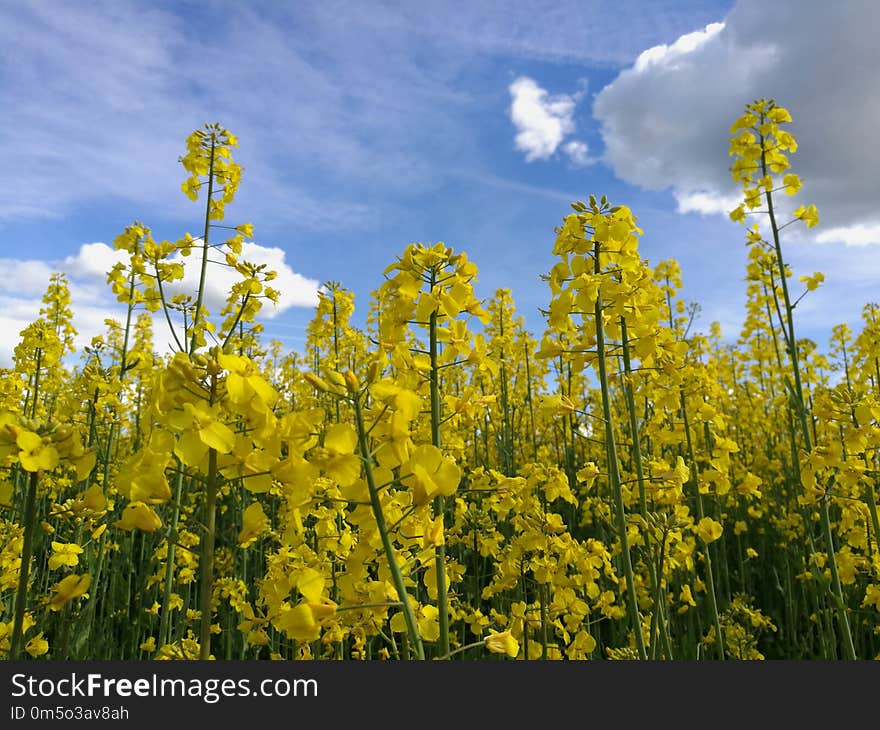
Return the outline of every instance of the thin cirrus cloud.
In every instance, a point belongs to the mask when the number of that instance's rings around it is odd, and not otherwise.
[[[880,5],[872,0],[854,0],[841,4],[779,0],[770,4],[759,0],[740,0],[723,20],[683,36],[674,43],[645,49],[633,64],[596,95],[593,108],[605,146],[604,158],[620,179],[647,189],[672,189],[680,213],[727,214],[738,192],[728,173],[730,162],[727,152],[730,125],[742,112],[745,104],[757,98],[773,98],[793,113],[792,131],[800,143],[798,151],[791,156],[792,168],[805,182],[798,199],[818,205],[823,225],[802,238],[816,242],[834,242],[857,246],[880,243],[880,192],[876,172],[880,167],[880,146],[874,143],[880,111],[880,46],[876,41]]]
[[[521,75],[509,85],[509,92],[511,97],[510,118],[516,130],[514,141],[515,148],[524,153],[527,162],[550,159],[560,148],[576,166],[589,164],[588,146],[585,142],[573,139],[563,143],[576,129],[574,114],[582,93],[571,95],[565,94],[551,95],[533,79]]]
[[[81,5],[42,0],[13,9],[0,3],[0,89],[6,103],[0,129],[0,151],[6,165],[22,173],[0,179],[0,223],[30,218],[58,218],[84,203],[138,204],[138,213],[181,220],[192,214],[179,189],[182,172],[176,162],[187,134],[207,121],[220,121],[238,135],[247,169],[237,203],[251,218],[271,217],[305,230],[359,229],[376,221],[371,204],[343,188],[353,181],[378,181],[390,189],[426,176],[427,163],[413,164],[411,153],[421,142],[406,130],[425,130],[438,140],[451,137],[424,99],[440,95],[442,84],[418,78],[403,61],[385,71],[380,62],[372,64],[383,84],[366,85],[354,56],[342,56],[336,63],[316,64],[312,52],[329,39],[313,9],[277,8],[278,18],[239,3],[218,3],[209,21],[210,34],[195,33],[183,7],[176,13],[172,4],[106,0]],[[290,26],[300,17],[316,30],[291,40]],[[327,216],[328,208],[347,210],[345,218]],[[453,108],[457,99],[444,97],[445,104]]]
[[[125,320],[125,309],[114,298],[106,282],[107,272],[118,262],[125,261],[125,256],[101,241],[82,245],[76,254],[57,261],[0,259],[0,269],[6,273],[0,282],[0,331],[18,333],[38,317],[42,304],[41,299],[54,272],[66,273],[73,306],[73,324],[77,332],[76,343],[78,347],[89,344],[93,337],[106,332],[105,319]],[[293,271],[287,263],[283,249],[248,242],[243,244],[241,259],[277,272],[277,278],[269,284],[281,292],[276,306],[266,301],[258,316],[262,320],[274,319],[291,308],[311,308],[317,304],[319,283]],[[217,267],[207,279],[204,299],[205,305],[213,315],[217,315],[223,306],[231,286],[239,275],[227,267]],[[194,252],[188,257],[172,257],[184,265],[184,279],[167,286],[168,295],[196,292],[198,286],[201,258]],[[160,351],[167,351],[171,339],[164,319],[154,316],[154,332]],[[0,340],[0,367],[11,362],[15,339],[8,337]]]

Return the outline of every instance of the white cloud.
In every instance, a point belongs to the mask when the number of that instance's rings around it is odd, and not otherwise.
[[[745,104],[759,98],[772,98],[791,111],[794,121],[790,128],[800,146],[791,157],[792,169],[805,181],[796,203],[816,203],[822,224],[804,237],[809,240],[827,225],[825,239],[864,244],[876,238],[878,188],[876,171],[880,168],[880,146],[874,143],[880,118],[880,47],[875,36],[880,18],[880,5],[872,0],[849,0],[842,9],[833,4],[795,0],[739,0],[722,23],[713,23],[670,44],[649,49],[596,96],[593,109],[605,144],[604,157],[619,178],[647,189],[670,189],[676,194],[679,212],[726,213],[731,209],[721,203],[739,192],[728,172],[729,125],[742,114]]]
[[[585,142],[577,140],[573,140],[564,144],[562,148],[573,164],[577,166],[585,166],[594,162],[589,155],[589,150],[588,146]]]
[[[260,313],[261,318],[271,319],[291,307],[312,307],[316,305],[319,283],[293,271],[285,260],[285,252],[277,247],[266,247],[250,242],[243,244],[240,259],[256,265],[265,264],[268,270],[275,270],[279,276],[268,285],[280,291],[277,307],[273,307],[271,302],[265,303]],[[225,303],[231,287],[241,277],[236,271],[225,266],[211,266],[202,301],[212,314],[217,314]],[[188,257],[175,256],[171,259],[184,264],[184,278],[168,287],[170,294],[189,293],[193,294],[197,291],[200,276],[201,252],[196,250]]]
[[[842,243],[849,246],[864,246],[880,244],[880,223],[866,223],[832,228],[819,233],[816,237],[817,243]]]
[[[338,34],[348,32],[362,42],[367,38],[410,37],[417,46],[438,41],[456,57],[493,54],[508,58],[526,58],[559,63],[574,61],[604,66],[620,65],[629,62],[647,45],[688,30],[696,17],[700,23],[713,19],[712,6],[704,0],[681,0],[647,3],[643,0],[615,0],[613,12],[608,11],[608,0],[530,0],[524,3],[505,0],[447,0],[442,3],[402,3],[397,0],[376,0],[370,3],[352,3],[345,0],[325,0],[309,9]],[[301,10],[298,15],[307,17],[310,13]],[[346,23],[339,23],[339,17],[345,17]]]
[[[510,118],[516,128],[515,145],[516,149],[525,152],[526,161],[547,159],[554,154],[566,136],[574,131],[575,127],[573,116],[577,101],[574,96],[563,94],[552,96],[532,79],[527,77],[520,77],[508,86],[512,101],[510,108]]]
[[[741,196],[724,196],[708,191],[697,191],[686,193],[675,190],[674,194],[677,204],[677,212],[682,213],[694,212],[705,215],[710,214],[727,214],[741,202]]]
[[[66,257],[59,265],[59,269],[75,279],[104,280],[109,270],[117,263],[127,261],[127,253],[115,249],[101,242],[83,244],[75,255]],[[45,266],[49,265],[44,262],[39,262]]]
[[[643,51],[637,58],[633,68],[637,72],[643,72],[654,66],[675,67],[676,58],[687,55],[700,47],[724,28],[724,23],[711,23],[703,30],[690,33],[681,36],[671,45],[661,44]]]
[[[0,258],[0,268],[3,272],[3,276],[0,276],[0,294],[19,294],[25,297],[39,297],[44,293],[53,270],[48,262],[35,260],[23,260]]]
[[[794,0],[738,0],[721,27],[711,25],[664,48],[650,49],[597,94],[593,108],[604,143],[604,159],[621,179],[647,189],[672,191],[679,213],[725,216],[738,202],[740,190],[730,177],[729,127],[752,99],[771,98],[791,111],[794,121],[789,127],[800,146],[790,157],[793,171],[803,179],[803,188],[795,197],[778,196],[777,220],[790,221],[794,205],[814,203],[819,209],[820,225],[814,229],[796,225],[784,229],[786,255],[795,275],[791,283],[799,297],[797,278],[822,270],[826,282],[797,305],[798,334],[814,338],[824,348],[833,325],[846,321],[855,331],[861,328],[859,313],[865,302],[877,300],[876,283],[880,274],[880,244],[880,223],[877,212],[880,147],[874,142],[880,119],[880,48],[876,41],[880,4],[869,0],[852,0],[844,5]],[[682,260],[686,291],[691,287],[705,307],[703,321],[722,320],[727,337],[736,337],[745,287],[734,288],[735,272],[744,270],[744,251],[741,228],[731,222],[726,225],[689,220],[686,227],[701,226],[706,233],[688,247],[676,240],[674,255]],[[740,265],[730,277],[734,249]],[[842,243],[862,248],[842,250]]]
[[[106,281],[106,274],[117,261],[124,260],[124,255],[104,243],[96,242],[82,245],[76,254],[57,261],[0,259],[0,269],[5,273],[0,279],[0,331],[8,334],[0,340],[0,366],[10,364],[19,333],[39,316],[43,296],[53,273],[61,272],[67,275],[72,302],[73,324],[78,333],[75,342],[78,348],[90,343],[93,337],[105,332],[105,319],[112,318],[122,322],[126,310],[116,301]],[[278,305],[265,301],[257,319],[271,320],[292,307],[312,307],[316,305],[319,283],[294,271],[287,262],[285,252],[279,247],[267,247],[248,242],[243,244],[241,259],[277,272],[277,278],[269,284],[280,291]],[[203,301],[215,320],[224,304],[231,285],[238,279],[238,274],[226,266],[211,266]],[[168,287],[168,295],[180,292],[194,294],[197,290],[200,272],[201,257],[195,252],[188,257],[174,257],[184,264],[184,279]],[[154,316],[155,345],[160,352],[168,351],[163,342],[170,337],[163,317]]]
[[[0,293],[0,332],[6,333],[0,340],[0,367],[11,366],[13,353],[20,340],[19,335],[27,326],[38,318],[42,306],[41,295],[30,297],[18,293],[14,296]],[[90,343],[93,337],[105,331],[104,320],[110,318],[120,321],[124,318],[125,311],[108,303],[113,300],[108,297],[109,302],[104,305],[86,304],[74,299],[75,308],[73,320],[73,325],[78,330],[74,341],[78,349]],[[48,276],[42,289],[48,282]],[[71,286],[72,295],[75,287]]]

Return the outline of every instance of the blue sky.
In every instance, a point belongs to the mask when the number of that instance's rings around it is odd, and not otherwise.
[[[207,122],[219,121],[239,137],[244,180],[225,222],[255,224],[255,255],[283,267],[284,307],[266,323],[267,335],[300,347],[317,283],[336,279],[354,291],[361,319],[386,265],[411,241],[441,242],[467,252],[480,268],[478,294],[509,286],[532,331],[540,333],[549,292],[538,276],[552,267],[553,230],[575,200],[602,194],[633,209],[645,231],[642,252],[652,263],[673,256],[682,264],[686,298],[702,303],[701,327],[718,319],[730,341],[736,338],[743,311],[745,251],[742,228],[725,217],[735,190],[727,172],[727,129],[747,101],[770,95],[791,110],[801,147],[791,161],[805,181],[797,202],[817,204],[822,224],[808,233],[790,229],[785,246],[796,275],[825,271],[827,284],[799,306],[799,333],[825,344],[832,325],[845,320],[857,328],[862,305],[874,298],[880,268],[880,148],[874,138],[880,119],[880,57],[873,37],[880,11],[870,0],[843,3],[667,0],[652,2],[445,2],[428,5],[398,2],[81,2],[0,0],[0,149],[7,173],[0,178],[0,327],[10,335],[0,344],[0,361],[7,361],[18,331],[35,316],[51,270],[66,270],[72,280],[76,321],[84,343],[117,311],[102,278],[113,257],[105,246],[134,219],[149,225],[157,239],[198,233],[202,206],[188,201],[178,189],[185,175],[178,162],[187,134]]]

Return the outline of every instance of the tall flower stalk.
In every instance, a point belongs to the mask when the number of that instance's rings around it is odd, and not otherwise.
[[[732,125],[730,155],[737,157],[731,169],[734,179],[743,184],[744,200],[730,215],[731,220],[745,222],[747,213],[759,209],[762,202],[767,206],[762,212],[767,215],[771,237],[769,243],[765,240],[757,223],[749,229],[748,240],[751,245],[759,245],[770,250],[774,258],[772,289],[775,299],[777,289],[781,292],[781,308],[776,298],[777,311],[793,380],[786,380],[791,407],[800,430],[804,451],[808,458],[813,451],[813,436],[810,425],[810,416],[802,380],[802,366],[798,341],[795,335],[794,310],[798,302],[792,300],[788,282],[790,273],[782,252],[781,229],[800,219],[810,228],[818,224],[818,213],[814,205],[796,207],[791,220],[781,226],[777,220],[774,194],[782,189],[789,195],[797,194],[803,184],[795,173],[786,173],[790,166],[786,152],[793,153],[798,148],[794,137],[779,126],[793,121],[789,111],[770,100],[762,99],[746,106],[746,113]],[[849,659],[856,659],[846,604],[838,569],[829,507],[830,491],[819,500],[822,531],[831,578],[830,586],[835,602],[844,656]],[[806,284],[813,289],[821,279],[817,276]],[[802,468],[797,464],[796,469],[800,473]]]

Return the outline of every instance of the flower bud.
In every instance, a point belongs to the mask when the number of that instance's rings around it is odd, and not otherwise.
[[[346,382],[342,374],[337,371],[330,368],[324,368],[324,375],[326,379],[330,384],[339,388],[346,388]]]
[[[350,393],[357,394],[360,390],[360,384],[356,375],[351,371],[346,371],[344,374],[344,379],[347,387]]]
[[[378,360],[374,360],[369,363],[367,374],[367,382],[370,383],[374,382],[379,374],[380,370],[380,364]]]
[[[305,380],[315,388],[321,391],[330,392],[331,388],[327,382],[318,376],[311,372],[306,372],[303,376]]]

